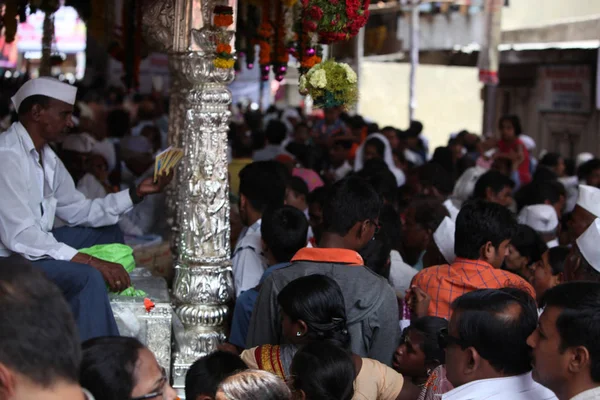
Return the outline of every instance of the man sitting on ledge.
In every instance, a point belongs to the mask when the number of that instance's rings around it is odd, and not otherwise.
[[[77,251],[98,244],[123,243],[123,236],[116,224],[122,214],[128,211],[146,195],[160,192],[171,181],[171,176],[161,176],[156,184],[150,177],[136,187],[98,199],[90,200],[76,190],[74,182],[61,161],[48,144],[60,139],[68,129],[73,127],[72,116],[77,88],[51,78],[38,78],[26,82],[12,99],[20,120],[0,135],[0,257],[7,257],[15,252],[34,262],[34,266],[43,270],[50,280],[59,286],[71,307],[77,322],[81,341],[98,336],[119,335],[109,302],[105,282],[114,291],[121,291],[130,286],[129,276],[121,265],[104,261]],[[67,223],[67,227],[53,230],[55,215]]]

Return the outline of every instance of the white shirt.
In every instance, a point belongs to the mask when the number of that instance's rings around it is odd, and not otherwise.
[[[20,254],[31,260],[47,258],[69,261],[75,256],[77,250],[56,240],[51,233],[56,215],[71,226],[101,227],[117,223],[120,215],[130,209],[133,205],[128,191],[111,194],[102,199],[88,200],[83,194],[76,190],[73,180],[61,161],[48,145],[42,149],[42,165],[39,156],[28,133],[20,123],[16,123],[0,135],[0,257],[9,256],[12,252]]]
[[[77,183],[77,190],[81,192],[87,199],[91,199],[102,198],[106,196],[107,192],[105,188],[99,180],[95,176],[90,173],[86,173]]]
[[[450,198],[443,202],[444,207],[447,209],[448,213],[449,211],[450,219],[454,222],[456,222],[456,219],[460,210],[454,203]]]
[[[558,239],[554,239],[550,241],[546,243],[546,244],[549,249],[552,248],[557,247],[559,246],[559,242]]]
[[[236,298],[243,291],[253,288],[258,285],[264,272],[268,268],[267,261],[263,255],[262,240],[260,230],[262,221],[260,219],[249,227],[244,229],[241,233],[234,251],[232,261],[232,269],[236,294]]]
[[[336,182],[342,179],[348,175],[349,173],[353,171],[353,167],[350,165],[348,161],[344,161],[344,162],[340,167],[336,168],[333,167],[329,170],[333,173],[335,181]]]
[[[554,400],[556,397],[553,392],[533,380],[530,372],[525,374],[516,376],[500,378],[478,380],[458,387],[442,395],[442,400],[499,400],[503,399],[510,400]]]
[[[410,285],[413,278],[418,272],[418,271],[403,261],[402,257],[398,251],[392,250],[390,254],[390,271],[389,280],[391,285],[395,290],[399,297],[403,298]]]
[[[585,391],[573,397],[571,400],[596,400],[600,399],[600,386],[586,391]]]

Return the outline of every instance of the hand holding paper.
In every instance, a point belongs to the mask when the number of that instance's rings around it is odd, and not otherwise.
[[[170,147],[165,150],[157,155],[155,160],[154,175],[154,183],[158,182],[159,177],[163,175],[169,175],[171,172],[181,160],[183,157],[183,149]]]

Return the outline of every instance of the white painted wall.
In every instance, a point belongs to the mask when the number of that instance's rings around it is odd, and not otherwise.
[[[483,104],[480,97],[480,86],[476,68],[422,65],[418,68],[416,85],[418,104],[415,117],[424,124],[424,132],[430,142],[431,153],[438,146],[446,145],[450,133],[466,129],[479,134],[482,124]],[[360,114],[377,122],[380,126],[391,125],[405,130],[408,125],[408,88],[409,64],[396,63],[364,62],[361,70],[360,89]]]
[[[510,6],[503,8],[502,30],[507,30],[520,29],[535,26],[561,22],[571,19],[586,17],[600,14],[600,0],[510,0]]]

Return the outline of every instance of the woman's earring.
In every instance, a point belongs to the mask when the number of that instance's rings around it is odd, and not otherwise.
[[[296,334],[297,338],[298,337],[302,336],[302,334],[299,330]]]

